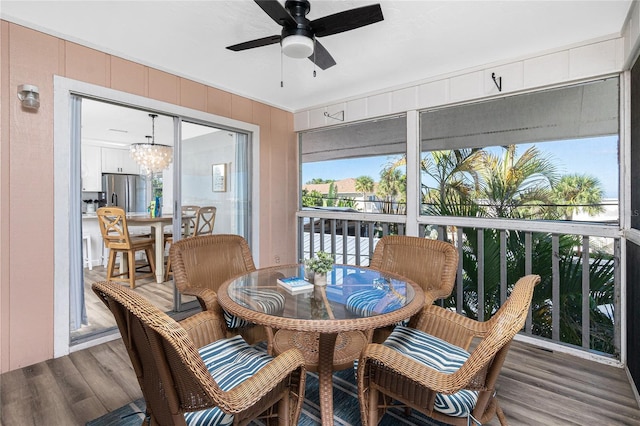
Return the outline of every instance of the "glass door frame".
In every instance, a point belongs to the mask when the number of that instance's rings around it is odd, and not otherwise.
[[[174,117],[174,147],[173,170],[173,218],[172,233],[174,237],[174,242],[180,240],[182,221],[181,209],[182,205],[182,159],[183,151],[182,128],[183,123],[203,126],[236,133],[236,142],[239,134],[247,138],[248,186],[248,197],[247,208],[248,222],[242,227],[246,228],[246,235],[242,235],[247,241],[250,247],[254,247],[254,236],[258,235],[254,228],[258,224],[255,220],[258,216],[253,214],[254,206],[258,205],[252,201],[257,199],[253,189],[258,180],[255,174],[260,172],[256,169],[258,157],[253,152],[257,148],[254,144],[255,138],[253,133],[246,130],[210,122],[184,117]],[[180,312],[199,307],[198,301],[189,301],[184,304],[175,284],[174,286],[174,311]],[[255,261],[257,252],[254,250],[253,256]]]
[[[69,303],[72,258],[80,259],[82,252],[81,242],[71,228],[81,224],[69,220],[71,207],[79,202],[81,194],[74,189],[80,188],[80,167],[70,167],[74,164],[80,165],[79,149],[72,149],[71,106],[72,95],[77,95],[152,111],[157,111],[163,114],[249,134],[251,138],[251,189],[250,198],[252,202],[250,224],[254,261],[259,262],[259,208],[260,181],[259,183],[260,133],[260,126],[149,98],[54,75],[54,169],[56,173],[54,184],[54,251],[56,255],[54,262],[54,336],[53,347],[54,357],[64,356],[71,352],[69,324],[70,316]],[[74,351],[93,346],[117,338],[117,329],[111,334],[73,347]],[[176,139],[174,149],[179,149],[180,141]],[[174,171],[174,179],[180,172]]]

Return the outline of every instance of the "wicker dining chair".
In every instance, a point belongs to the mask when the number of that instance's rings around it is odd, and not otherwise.
[[[250,344],[267,339],[269,351],[272,347],[271,331],[224,312],[217,302],[217,296],[211,301],[211,296],[216,294],[220,286],[228,279],[256,270],[252,255],[247,242],[242,236],[227,234],[195,236],[175,242],[170,249],[170,257],[173,269],[174,279],[177,288],[181,294],[195,296],[198,300],[203,310],[212,310],[224,316],[228,335],[241,334]],[[265,311],[276,311],[284,309],[284,296],[276,290],[261,290],[259,297],[255,297],[255,301],[264,300]]]
[[[384,271],[392,272],[408,278],[421,286],[425,294],[425,305],[431,305],[435,300],[448,297],[452,292],[454,287],[459,259],[456,248],[450,243],[438,240],[408,236],[385,236],[378,241],[370,262],[370,267]],[[379,343],[383,342],[393,329],[393,325],[385,328],[376,330],[372,336],[373,341]],[[414,315],[416,319],[419,314]]]
[[[229,339],[224,338],[222,318],[211,311],[201,312],[178,323],[134,291],[112,282],[96,282],[91,288],[113,313],[145,399],[150,425],[200,425],[205,424],[228,425],[245,425],[257,418],[264,418],[267,424],[297,425],[304,397],[306,372],[302,354],[296,349],[283,353],[275,358],[249,345],[239,335]]]
[[[531,302],[534,288],[541,280],[538,275],[529,275],[519,279],[505,302],[488,321],[479,322],[436,305],[426,306],[414,328],[398,326],[383,344],[370,343],[363,351],[359,360],[357,373],[360,408],[363,426],[375,425],[393,401],[397,401],[399,405],[414,409],[432,418],[449,424],[464,426],[488,422],[497,414],[501,425],[506,425],[507,421],[496,397],[496,382],[513,338],[524,326]]]
[[[126,215],[123,209],[118,207],[104,207],[97,209],[96,213],[102,237],[106,248],[109,249],[109,256],[107,266],[107,280],[127,282],[132,289],[135,288],[135,281],[142,278],[155,277],[155,268],[154,239],[148,236],[131,236],[128,229]],[[127,261],[127,272],[115,273],[115,265],[117,253],[121,253],[121,261]],[[139,251],[144,251],[147,261],[144,265],[136,266],[135,259],[135,253]],[[149,267],[151,271],[137,274],[137,270],[145,267]]]

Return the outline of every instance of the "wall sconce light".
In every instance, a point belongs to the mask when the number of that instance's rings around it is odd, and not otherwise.
[[[23,107],[31,109],[38,109],[40,105],[39,96],[39,90],[37,86],[28,84],[18,85],[18,91],[17,95],[20,100]]]

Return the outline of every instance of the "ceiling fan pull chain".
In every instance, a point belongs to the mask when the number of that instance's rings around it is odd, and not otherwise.
[[[283,52],[281,47],[281,88],[284,87],[283,82]]]
[[[313,76],[315,79],[316,75],[316,39],[314,36],[313,41],[314,45],[313,56],[314,57],[313,62],[314,66],[313,71]]]

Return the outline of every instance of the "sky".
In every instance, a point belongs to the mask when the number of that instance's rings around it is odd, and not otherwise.
[[[557,166],[559,175],[572,173],[585,174],[597,177],[600,181],[604,191],[604,198],[618,198],[618,135],[612,136],[537,143],[538,149],[551,157],[553,161]],[[363,175],[372,177],[375,182],[379,181],[380,170],[391,162],[392,156],[382,156],[308,163],[304,163],[302,169],[302,182],[305,183],[314,178],[331,179],[339,180],[351,177],[356,178]],[[531,144],[520,144],[517,153],[522,154]],[[494,148],[497,153],[501,148]]]

